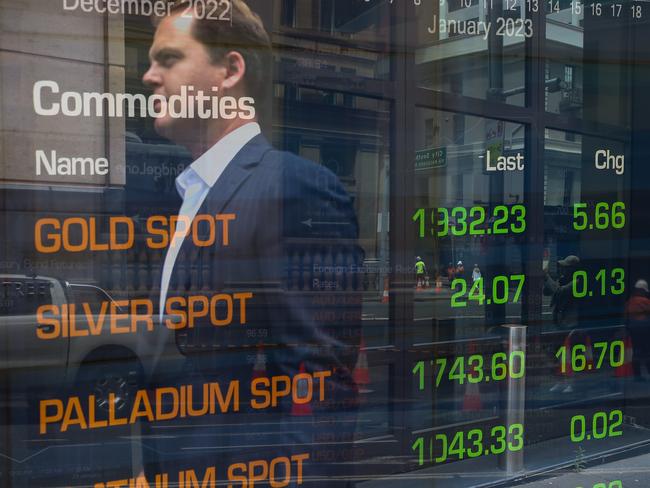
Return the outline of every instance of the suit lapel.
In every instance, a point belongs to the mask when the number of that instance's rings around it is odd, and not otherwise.
[[[261,133],[246,144],[229,164],[213,187],[209,191],[197,214],[217,215],[223,210],[250,176],[265,154],[272,148]],[[202,260],[203,253],[209,252],[211,248],[199,248],[197,253],[193,253],[194,245],[190,234],[184,240],[173,269],[169,287],[179,287],[185,290],[191,290],[192,286],[190,273],[192,258]],[[184,275],[182,279],[178,276],[182,267]]]
[[[219,214],[233,197],[237,191],[250,176],[255,167],[259,164],[265,153],[273,149],[262,134],[255,137],[244,146],[230,163],[208,194],[205,201],[207,212],[211,215]]]

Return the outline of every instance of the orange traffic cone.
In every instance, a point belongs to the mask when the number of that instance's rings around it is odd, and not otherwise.
[[[311,406],[308,402],[300,403],[296,403],[294,400],[292,404],[291,415],[294,416],[311,416],[313,413]],[[300,381],[297,385],[298,393],[297,397],[301,399],[308,397],[308,387],[306,381]],[[299,374],[305,374],[306,372],[304,362],[301,362],[299,370]]]
[[[370,383],[370,378],[368,364],[367,354],[365,350],[365,343],[362,338],[360,345],[358,359],[353,372],[353,379],[355,382],[360,393],[368,393],[371,391],[366,388]]]
[[[436,276],[435,281],[435,291],[436,293],[440,293],[442,290],[442,281],[440,276]]]
[[[381,303],[388,303],[389,301],[389,278],[385,276],[384,281],[384,288]]]
[[[631,337],[627,334],[624,340],[624,361],[622,365],[616,368],[615,373],[615,377],[620,378],[630,377],[634,376],[633,359],[633,347]]]
[[[468,382],[465,388],[465,393],[463,399],[463,411],[471,411],[473,412],[482,410],[482,404],[479,387],[477,383],[470,383]]]
[[[256,379],[267,376],[266,367],[266,354],[265,356],[263,345],[259,344],[257,349],[257,353],[253,370],[253,379]]]
[[[482,403],[478,383],[470,383],[468,380],[463,398],[463,411],[478,411],[482,410]],[[472,341],[468,347],[468,354],[475,354],[478,348],[476,343]],[[470,367],[468,376],[474,376],[475,372],[475,366]]]
[[[585,347],[586,367],[587,371],[594,371],[594,363],[592,342],[590,336],[586,335],[585,343]]]

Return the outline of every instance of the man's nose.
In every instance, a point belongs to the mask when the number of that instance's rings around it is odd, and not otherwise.
[[[153,65],[144,73],[142,80],[145,85],[149,87],[153,88],[157,86],[161,83],[159,74],[155,70]]]

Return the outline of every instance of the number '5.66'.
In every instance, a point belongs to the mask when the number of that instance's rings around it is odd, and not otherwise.
[[[578,231],[589,230],[623,229],[626,224],[626,208],[624,202],[617,201],[611,204],[607,202],[597,202],[594,208],[589,208],[588,203],[575,203],[573,209],[573,228]]]

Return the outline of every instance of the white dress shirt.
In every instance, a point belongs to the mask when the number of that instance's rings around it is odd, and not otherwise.
[[[240,127],[227,135],[220,140],[182,172],[176,179],[176,188],[183,200],[179,213],[178,223],[165,258],[162,274],[160,296],[159,314],[161,320],[164,313],[169,284],[174,266],[185,237],[191,228],[191,224],[209,192],[229,164],[237,154],[247,143],[261,132],[260,126],[253,121]]]

